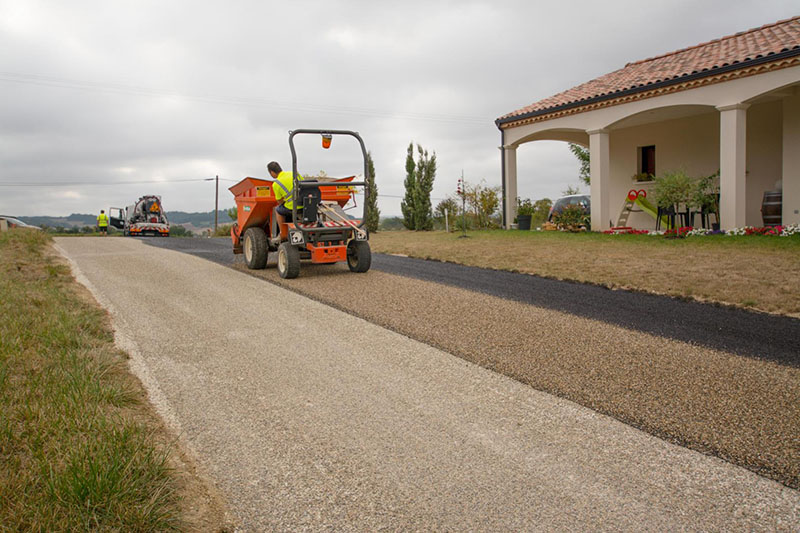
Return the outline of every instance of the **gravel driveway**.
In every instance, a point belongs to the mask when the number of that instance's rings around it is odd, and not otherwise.
[[[574,403],[547,394],[412,339],[245,274],[186,254],[146,246],[134,239],[64,238],[56,240],[103,305],[110,310],[121,341],[132,355],[131,365],[147,386],[153,402],[226,497],[234,520],[246,531],[281,530],[496,530],[657,529],[796,530],[800,522],[800,493],[731,464],[667,442]],[[323,285],[353,301],[368,302],[370,293],[349,291],[345,276],[330,276]],[[570,320],[554,311],[539,310],[530,324]],[[394,313],[412,312],[397,299]],[[462,337],[479,336],[479,331],[464,329]],[[430,300],[432,288],[421,286]]]

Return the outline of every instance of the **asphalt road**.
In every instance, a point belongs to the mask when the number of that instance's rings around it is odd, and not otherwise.
[[[372,269],[458,287],[561,312],[592,319],[634,330],[745,356],[763,359],[794,367],[800,367],[800,319],[771,315],[739,309],[623,290],[611,290],[597,286],[547,279],[531,275],[484,269],[453,264],[380,254],[374,254]],[[243,262],[242,256],[233,255],[229,238],[209,239],[146,239],[145,243],[199,256],[224,265],[229,265]]]
[[[595,412],[537,390],[431,347],[243,273],[192,256],[145,245],[135,239],[63,238],[56,242],[75,265],[79,277],[111,313],[119,342],[131,353],[131,365],[143,381],[155,406],[226,497],[237,527],[245,531],[506,530],[796,530],[800,521],[800,493],[723,461],[666,442]]]

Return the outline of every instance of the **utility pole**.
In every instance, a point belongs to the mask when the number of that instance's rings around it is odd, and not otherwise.
[[[462,170],[461,177],[458,183],[457,192],[462,198],[462,224],[463,234],[458,238],[467,238],[466,228],[465,211],[466,190],[464,182],[463,169]]]
[[[216,234],[218,226],[218,191],[219,177],[217,174],[215,177],[215,208],[214,217],[215,221],[214,228]]]

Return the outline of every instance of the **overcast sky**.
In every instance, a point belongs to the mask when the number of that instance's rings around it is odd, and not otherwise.
[[[410,140],[437,154],[438,168],[432,202],[453,193],[462,170],[468,182],[500,185],[499,133],[493,121],[499,116],[638,60],[798,15],[797,0],[540,2],[526,1],[253,1],[72,1],[0,0],[0,213],[14,215],[62,215],[130,204],[142,194],[161,194],[166,211],[206,211],[214,208],[214,183],[197,180],[220,175],[220,208],[234,205],[227,187],[245,176],[266,177],[266,164],[273,159],[291,168],[287,131],[299,128],[351,129],[359,132],[374,157],[382,215],[399,215],[406,150]],[[577,164],[564,142],[536,142],[519,148],[519,196],[556,198],[570,185],[577,186]],[[298,147],[300,173],[346,175],[361,172],[362,164],[353,143],[336,138],[332,150],[323,152],[316,137]]]

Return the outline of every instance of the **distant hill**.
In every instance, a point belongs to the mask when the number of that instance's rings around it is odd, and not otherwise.
[[[57,228],[81,228],[85,226],[96,226],[96,214],[80,214],[76,213],[68,216],[59,217],[45,216],[23,216],[15,217],[29,224],[42,227]],[[214,211],[198,212],[168,211],[166,215],[171,225],[181,225],[189,231],[198,234],[214,227]],[[402,222],[402,217],[380,217],[380,230],[388,231],[405,229]],[[220,210],[218,214],[218,224],[221,225],[233,223],[226,211]],[[348,213],[349,218],[358,218]],[[14,216],[12,213],[7,216]]]
[[[65,217],[39,216],[15,217],[29,224],[39,226],[71,228],[96,225],[96,214],[80,214],[76,213]],[[185,225],[192,231],[199,231],[214,227],[214,211],[197,212],[167,211],[166,215],[171,224]],[[218,213],[218,221],[220,225],[232,222],[226,212],[221,210]]]
[[[168,211],[166,214],[170,223],[179,224],[190,224],[195,227],[200,228],[209,228],[214,226],[214,211],[204,212],[196,212]],[[218,213],[218,225],[227,224],[232,222],[226,211],[220,210]]]
[[[72,227],[95,226],[97,215],[85,214],[79,214],[75,213],[65,217],[35,216],[23,217],[25,216],[16,217],[26,223],[37,226],[60,227],[68,228]]]

